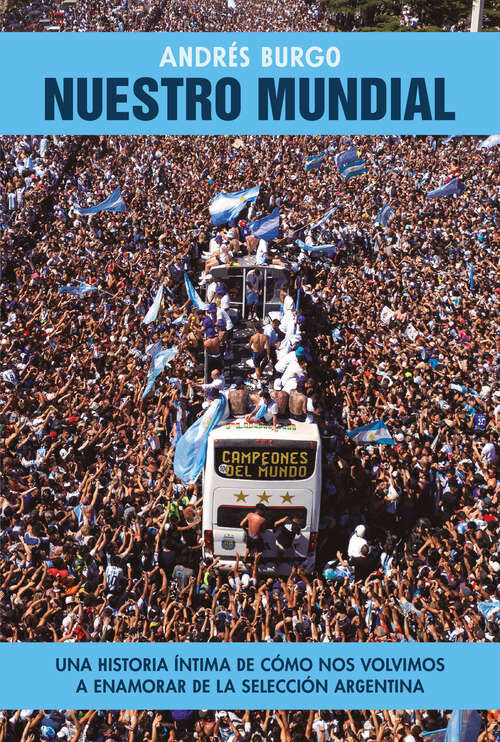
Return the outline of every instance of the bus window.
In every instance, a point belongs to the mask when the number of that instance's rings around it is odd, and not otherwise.
[[[317,448],[315,442],[299,442],[295,443],[274,441],[272,445],[261,445],[259,440],[242,442],[234,441],[223,441],[215,443],[214,454],[214,468],[217,475],[225,479],[239,479],[259,481],[298,481],[308,479],[314,474]]]
[[[231,506],[223,505],[218,507],[217,514],[217,526],[225,528],[239,528],[240,524],[244,517],[255,510],[255,506]],[[285,517],[300,517],[305,524],[307,521],[307,510],[303,507],[267,507],[265,512],[268,528],[273,528],[275,522]]]

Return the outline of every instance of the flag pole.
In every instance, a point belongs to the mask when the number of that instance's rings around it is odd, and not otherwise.
[[[481,32],[483,23],[484,0],[473,0],[472,9],[472,15],[470,31],[473,32]]]

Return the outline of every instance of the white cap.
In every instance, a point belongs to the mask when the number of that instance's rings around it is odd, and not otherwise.
[[[355,529],[354,534],[359,537],[364,537],[366,532],[366,529],[364,525],[358,525]]]

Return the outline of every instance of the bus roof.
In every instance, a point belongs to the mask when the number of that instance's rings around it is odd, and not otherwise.
[[[282,420],[278,422],[278,429],[275,433],[271,425],[246,424],[245,417],[227,419],[212,431],[209,436],[209,440],[252,440],[261,439],[282,441],[287,440],[314,441],[319,442],[320,438],[318,426],[314,423],[299,422],[294,420]]]
[[[239,268],[256,268],[262,271],[274,270],[278,271],[289,272],[289,268],[275,264],[257,264],[254,256],[236,256],[230,264],[223,264],[215,266],[211,269],[211,273],[220,271],[224,269],[227,270]]]

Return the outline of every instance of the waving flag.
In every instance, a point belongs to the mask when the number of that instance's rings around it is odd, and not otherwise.
[[[470,263],[469,265],[468,263],[469,273],[469,286],[471,291],[475,290],[474,289],[474,267],[472,263]]]
[[[163,293],[163,282],[159,288],[156,294],[152,304],[142,321],[143,324],[148,324],[156,320],[158,315],[161,304]]]
[[[211,215],[213,224],[217,226],[236,218],[247,203],[255,202],[259,194],[260,188],[260,184],[251,188],[236,192],[230,193],[221,192],[214,197],[209,206],[209,211]]]
[[[327,211],[319,221],[311,225],[310,226],[310,230],[315,229],[323,225],[331,215],[331,214],[339,208],[339,206],[337,205]]]
[[[177,354],[178,350],[178,346],[173,346],[168,349],[163,349],[159,351],[153,356],[145,389],[142,395],[142,400],[149,394],[153,387],[155,381],[159,374],[163,371],[165,367]]]
[[[349,437],[357,444],[367,444],[396,445],[386,425],[381,419],[375,422],[355,429],[351,431],[346,431],[348,437]]]
[[[445,145],[449,143],[456,135],[451,135],[442,140],[442,144]]]
[[[196,309],[206,311],[208,308],[208,303],[203,302],[201,298],[195,289],[187,274],[188,273],[184,273],[184,280],[187,293],[188,296],[191,300]]]
[[[61,286],[58,293],[67,293],[81,297],[87,294],[97,290],[97,287],[89,285],[85,282],[79,281],[77,286]]]
[[[326,150],[316,155],[310,156],[305,158],[304,163],[305,161],[305,168],[306,172],[311,171],[320,167],[326,155]]]
[[[456,177],[450,180],[446,183],[436,189],[427,193],[426,195],[426,199],[438,198],[450,196],[455,194],[460,195],[464,192],[465,188],[464,184]]]
[[[339,170],[340,174],[344,180],[348,180],[353,177],[361,174],[366,173],[365,161],[361,159],[350,162],[342,166]]]
[[[176,445],[174,460],[174,474],[185,484],[193,484],[197,479],[203,468],[205,462],[208,437],[211,430],[217,426],[225,417],[227,401],[224,395],[220,396],[212,402],[205,412],[182,436]]]
[[[346,150],[340,153],[335,156],[335,163],[339,171],[348,164],[357,160],[358,156],[357,147],[353,146]]]
[[[336,245],[332,244],[326,245],[320,245],[314,246],[308,245],[304,242],[298,239],[297,238],[296,243],[299,248],[307,252],[314,254],[327,253],[329,257],[330,257],[338,251]]]
[[[455,710],[452,714],[446,730],[445,742],[477,742],[481,727],[481,716],[477,711],[465,710]]]
[[[127,209],[119,188],[117,188],[112,194],[99,204],[88,208],[83,208],[77,205],[73,207],[76,212],[81,215],[91,215],[96,214],[102,211],[108,211],[126,213]]]
[[[478,145],[480,149],[488,149],[495,146],[500,144],[500,135],[491,135],[485,139]]]
[[[376,222],[381,224],[384,226],[388,226],[390,222],[394,216],[394,213],[392,209],[389,204],[385,204],[380,210],[376,218]]]
[[[227,0],[227,8],[233,10],[237,9],[236,8],[235,0]]]
[[[276,207],[272,213],[255,221],[248,224],[249,231],[256,237],[269,242],[270,241],[278,238],[279,232],[279,220],[280,216],[278,207]]]

